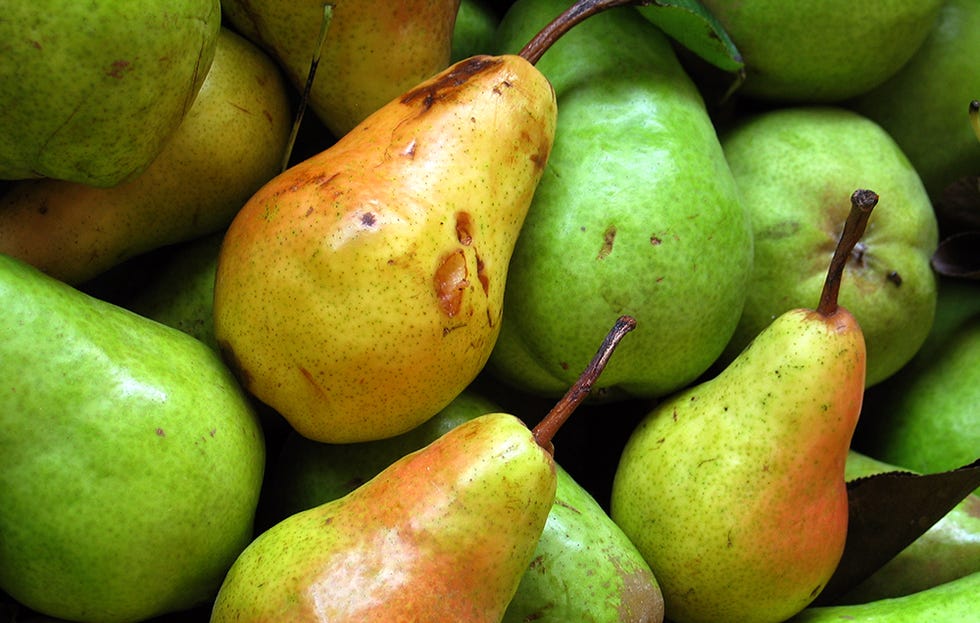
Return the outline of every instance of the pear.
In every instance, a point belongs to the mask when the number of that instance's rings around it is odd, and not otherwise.
[[[922,44],[932,29],[944,0],[898,0],[886,3],[864,3],[858,8],[848,0],[833,0],[816,3],[790,3],[777,0],[703,0],[703,5],[718,19],[745,60],[746,76],[740,92],[753,97],[780,102],[826,103],[840,101],[863,93],[880,84],[901,68]]]
[[[230,30],[220,29],[213,62],[193,104],[156,159],[136,177],[108,189],[54,178],[16,182],[0,199],[0,251],[20,258],[57,278],[76,286],[139,254],[224,229],[248,198],[276,173],[289,135],[291,117],[287,86],[275,64],[261,50]]]
[[[246,548],[231,567],[214,602],[211,623],[282,620],[301,621],[458,621],[499,622],[532,558],[554,500],[557,485],[552,438],[559,427],[586,396],[621,338],[636,326],[632,317],[618,319],[578,381],[532,432],[518,417],[500,412],[485,414],[460,424],[431,443],[397,460],[364,484],[340,498],[289,516],[262,533]]]
[[[621,313],[629,313],[646,327],[628,343],[604,373],[595,398],[661,397],[688,385],[718,359],[738,323],[752,264],[752,230],[703,100],[678,61],[666,36],[630,6],[593,16],[557,41],[536,64],[554,85],[560,113],[554,145],[513,254],[508,275],[501,332],[488,364],[492,374],[523,391],[548,396],[560,396],[592,353],[587,337]],[[517,0],[506,13],[497,36],[498,51],[513,51],[566,3],[561,0]]]
[[[309,94],[309,107],[336,137],[344,135],[371,113],[418,83],[445,69],[450,63],[451,39],[460,0],[335,0],[315,73]],[[266,49],[277,59],[296,89],[303,89],[307,82],[324,18],[324,3],[318,0],[226,0],[221,4],[225,17],[237,30]]]
[[[877,600],[861,604],[814,607],[805,610],[785,623],[838,623],[845,621],[852,623],[908,623],[943,622],[973,623],[977,621],[977,596],[980,591],[980,571],[909,595]]]
[[[797,308],[779,315],[724,371],[661,402],[639,423],[626,442],[612,484],[611,515],[647,560],[664,593],[666,617],[675,623],[778,623],[801,611],[819,594],[840,561],[847,531],[848,505],[844,476],[846,458],[863,399],[866,352],[862,331],[852,314],[836,303],[844,265],[879,198],[874,192],[862,190],[852,193],[852,208],[830,265],[817,308]]]
[[[150,0],[138,3],[115,1],[93,3],[6,3],[0,23],[0,40],[5,42],[0,74],[0,108],[5,116],[0,134],[0,179],[49,177],[104,187],[117,185],[142,171],[155,159],[190,108],[210,68],[216,48],[221,16],[220,0]]]
[[[865,399],[865,414],[855,440],[855,446],[874,458],[923,473],[934,473],[958,468],[980,458],[980,285],[976,281],[945,278],[940,282],[935,323],[918,354],[901,370],[881,385],[870,389]]]
[[[433,416],[474,379],[486,362],[498,334],[508,261],[552,145],[556,113],[554,93],[546,78],[520,55],[471,56],[389,102],[326,150],[288,168],[253,195],[230,224],[220,252],[215,284],[214,323],[216,339],[247,389],[282,415],[302,434],[317,441],[340,443],[378,439],[406,432]]]
[[[185,334],[85,294],[16,259],[0,254],[0,298],[5,304],[0,320],[0,367],[3,377],[0,413],[0,589],[28,607],[48,615],[76,621],[134,622],[208,602],[212,599],[229,567],[253,537],[253,523],[263,475],[265,452],[263,433],[246,394],[214,351]]]
[[[921,179],[895,141],[875,122],[857,113],[837,106],[804,106],[775,109],[744,118],[722,135],[722,144],[745,207],[751,219],[754,242],[754,262],[747,295],[737,327],[715,368],[730,362],[774,317],[792,308],[806,305],[818,297],[827,263],[849,207],[846,197],[854,187],[872,187],[880,194],[883,208],[871,216],[866,235],[855,249],[840,296],[842,305],[853,313],[861,325],[868,351],[866,382],[869,387],[883,381],[904,366],[923,344],[934,318],[937,293],[936,277],[929,261],[938,244],[938,222]]]
[[[502,619],[503,623],[518,623],[533,620],[539,623],[583,623],[652,623],[662,621],[663,607],[659,586],[639,552],[593,497],[556,461],[556,496],[532,558]],[[291,515],[349,494],[403,456],[432,442],[463,423],[487,413],[499,412],[499,407],[482,393],[468,388],[434,417],[413,430],[393,438],[356,444],[325,444],[313,442],[293,432],[269,467],[259,513],[273,524]]]
[[[947,0],[943,4],[936,22],[925,41],[906,64],[883,84],[846,104],[878,123],[893,137],[915,168],[934,201],[940,198],[944,189],[962,177],[976,175],[980,169],[980,151],[977,147],[977,140],[966,118],[968,103],[980,96],[980,73],[976,69],[976,60],[980,54],[980,4],[972,0]]]
[[[218,256],[225,231],[219,231],[212,234],[165,249],[166,255],[155,265],[156,270],[146,278],[144,285],[121,305],[141,315],[180,330],[211,346],[215,351],[219,351],[213,328],[213,304],[214,282]]]

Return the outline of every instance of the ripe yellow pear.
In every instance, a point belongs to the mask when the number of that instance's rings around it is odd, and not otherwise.
[[[472,57],[425,81],[377,111],[328,149],[284,171],[255,194],[234,219],[224,238],[216,274],[214,308],[215,335],[226,357],[251,393],[283,415],[301,434],[315,440],[336,443],[379,439],[405,432],[433,416],[469,384],[484,365],[498,334],[508,261],[551,148],[557,115],[554,93],[547,79],[520,55]]]

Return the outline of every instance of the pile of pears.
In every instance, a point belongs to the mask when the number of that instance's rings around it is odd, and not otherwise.
[[[138,8],[111,0],[97,4],[9,6],[0,26],[0,407],[0,620],[135,623],[146,621],[366,621],[518,623],[747,623],[969,620],[980,580],[980,490],[968,494],[890,562],[849,586],[836,585],[851,527],[849,483],[879,473],[937,474],[966,467],[980,459],[980,299],[976,252],[962,242],[980,231],[980,5],[973,0],[905,0],[859,8],[837,0],[805,7],[771,0],[652,2],[641,0],[302,0],[147,0]]]

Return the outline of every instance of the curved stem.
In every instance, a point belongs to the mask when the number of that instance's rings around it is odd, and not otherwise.
[[[851,208],[830,264],[816,311],[825,317],[837,312],[840,286],[844,268],[848,259],[857,243],[863,235],[872,210],[877,204],[879,198],[877,194],[871,190],[857,189],[851,196]]]
[[[635,328],[636,320],[630,316],[621,316],[617,320],[600,345],[594,357],[576,381],[542,420],[534,428],[532,433],[538,445],[553,454],[552,440],[555,434],[588,394],[603,370],[616,347],[625,335]]]
[[[533,65],[544,55],[554,42],[575,26],[591,16],[609,9],[624,6],[640,6],[652,4],[654,0],[578,0],[548,24],[531,39],[518,54]]]

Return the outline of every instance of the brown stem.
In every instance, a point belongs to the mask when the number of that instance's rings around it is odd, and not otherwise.
[[[323,12],[319,34],[307,75],[307,79],[299,101],[285,149],[280,164],[280,172],[285,171],[288,167],[292,152],[308,102],[322,51],[323,46],[333,15],[334,4],[324,3]]]
[[[851,194],[851,208],[830,264],[816,311],[825,317],[837,312],[840,286],[845,265],[854,248],[864,233],[870,214],[878,202],[878,195],[871,190],[859,189]]]
[[[619,317],[600,345],[594,357],[573,385],[532,431],[535,440],[544,449],[553,454],[554,450],[552,440],[558,430],[589,393],[594,383],[601,374],[616,347],[625,335],[636,327],[636,321],[632,316],[624,316]]]
[[[578,0],[548,24],[529,41],[518,54],[533,65],[537,62],[558,39],[575,26],[591,16],[609,9],[624,6],[642,6],[652,4],[655,0]]]

